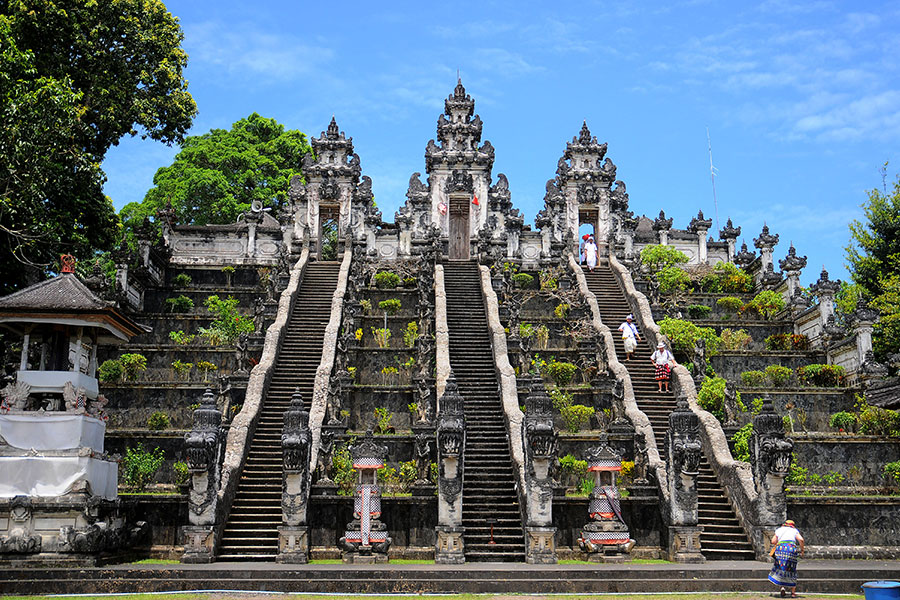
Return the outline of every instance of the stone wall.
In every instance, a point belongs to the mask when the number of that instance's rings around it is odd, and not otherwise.
[[[662,522],[658,498],[654,496],[633,496],[621,499],[621,508],[624,520],[628,526],[630,537],[636,541],[636,545],[632,552],[633,558],[663,558],[663,550],[666,546],[663,536],[664,527]],[[579,550],[578,542],[582,527],[589,521],[588,512],[588,499],[584,497],[555,497],[553,501],[553,525],[557,528],[556,541],[558,555],[561,560],[568,559],[585,560],[584,554]]]
[[[900,439],[889,439],[864,436],[832,436],[826,438],[820,437],[807,438],[798,436],[794,437],[794,451],[798,465],[807,468],[810,474],[824,475],[831,472],[838,472],[846,478],[846,483],[868,486],[883,486],[885,482],[882,476],[883,465],[887,463],[900,460]]]
[[[808,498],[788,497],[788,516],[795,521],[808,546],[805,558],[822,558],[895,559],[900,558],[900,498],[848,498],[828,497]]]

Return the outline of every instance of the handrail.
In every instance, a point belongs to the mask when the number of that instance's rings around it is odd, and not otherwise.
[[[439,410],[439,402],[444,392],[451,368],[449,354],[449,330],[447,318],[447,301],[443,265],[437,264],[435,268],[434,286],[435,300],[435,333],[436,355],[436,392],[435,415]]]
[[[574,273],[581,293],[585,298],[591,310],[593,327],[601,336],[606,349],[609,367],[617,379],[624,383],[624,403],[626,416],[634,426],[637,433],[644,436],[649,466],[656,475],[660,496],[663,500],[664,506],[668,507],[670,501],[666,465],[658,451],[654,433],[648,417],[639,408],[635,399],[632,382],[627,368],[618,361],[611,331],[609,327],[602,322],[595,294],[589,290],[583,271],[573,256],[569,253],[568,258],[570,268]],[[668,510],[662,510],[663,515],[668,516]]]
[[[309,427],[311,431],[311,437],[310,460],[308,473],[312,474],[317,464],[321,427],[326,414],[328,390],[334,363],[338,336],[340,332],[344,298],[346,292],[353,252],[348,248],[344,253],[335,290],[332,299],[330,317],[323,336],[321,359],[315,375],[309,420]]]

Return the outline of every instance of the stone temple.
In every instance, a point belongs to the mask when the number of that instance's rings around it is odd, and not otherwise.
[[[299,563],[334,557],[355,565],[418,558],[448,564],[503,561],[552,564],[563,558],[618,563],[629,556],[687,562],[764,558],[774,529],[790,516],[809,539],[808,557],[896,558],[900,553],[898,482],[885,466],[900,461],[900,441],[877,423],[896,414],[898,382],[873,358],[871,335],[878,313],[863,306],[852,315],[836,314],[833,299],[839,285],[823,271],[808,289],[799,284],[806,261],[792,246],[778,259],[779,236],[764,226],[749,249],[731,220],[718,232],[701,212],[680,230],[667,215],[637,216],[608,149],[584,124],[563,147],[557,165],[548,165],[544,207],[530,225],[514,206],[506,176],[492,173],[495,151],[461,82],[446,99],[434,139],[426,143],[424,174],[412,173],[404,204],[389,223],[377,208],[361,159],[334,119],[316,139],[281,211],[254,206],[232,225],[183,226],[165,209],[138,231],[138,248],[116,250],[114,281],[98,271],[83,280],[69,272],[0,300],[0,323],[13,343],[0,417],[0,562],[94,564],[126,556],[170,557],[189,563],[260,561]],[[669,392],[659,393],[649,355],[660,343],[675,356]],[[642,336],[634,360],[626,361],[619,326],[630,313]],[[596,238],[599,262],[593,271],[580,264],[580,245],[587,232]],[[163,453],[161,468],[141,474],[130,455]],[[674,274],[650,256],[661,247],[680,251]]]

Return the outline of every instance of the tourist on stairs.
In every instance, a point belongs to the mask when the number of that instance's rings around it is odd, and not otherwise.
[[[630,360],[636,349],[638,343],[641,339],[637,328],[633,322],[633,315],[629,314],[626,319],[618,328],[621,333],[626,357],[625,358],[626,361]]]
[[[593,236],[590,236],[584,245],[583,251],[585,260],[591,272],[593,271],[597,264],[598,256],[598,249]]]
[[[769,555],[774,557],[774,565],[768,577],[769,581],[776,585],[781,586],[780,591],[781,598],[786,596],[786,588],[791,588],[791,597],[796,598],[797,566],[798,558],[803,554],[805,543],[803,537],[796,528],[793,520],[786,520],[783,526],[777,528],[771,540],[772,548]]]
[[[657,349],[651,356],[651,361],[655,367],[655,378],[658,384],[658,393],[662,393],[665,385],[665,392],[669,393],[669,388],[670,370],[674,363],[674,358],[671,353],[667,350],[663,342],[658,342]]]

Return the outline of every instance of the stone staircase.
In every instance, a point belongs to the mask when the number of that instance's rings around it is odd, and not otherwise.
[[[592,273],[585,268],[584,273],[590,290],[596,296],[602,320],[613,332],[613,337],[619,361],[626,367],[631,378],[636,401],[640,410],[646,414],[653,428],[660,456],[666,458],[665,442],[669,415],[675,408],[674,393],[658,393],[654,370],[649,358],[653,350],[646,341],[640,343],[631,361],[626,361],[622,340],[616,330],[630,311],[629,305],[613,273],[609,268],[598,266]],[[697,479],[699,524],[703,527],[701,538],[702,553],[707,560],[754,560],[755,554],[745,532],[739,522],[705,456],[701,459],[699,475]]]
[[[281,525],[282,467],[281,437],[283,426],[283,414],[289,405],[292,394],[299,388],[308,409],[311,403],[315,374],[321,360],[323,335],[330,317],[332,297],[337,283],[340,263],[311,262],[307,265],[291,317],[287,325],[255,433],[249,442],[250,446],[245,464],[222,536],[218,561],[274,561],[277,553],[278,536],[277,527]]]
[[[479,271],[476,262],[445,262],[444,271],[450,339],[450,362],[463,398],[466,423],[466,441],[464,453],[463,490],[463,519],[466,562],[522,562],[525,558],[524,535],[504,417],[484,306]]]

